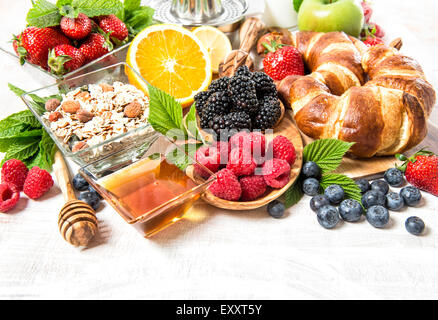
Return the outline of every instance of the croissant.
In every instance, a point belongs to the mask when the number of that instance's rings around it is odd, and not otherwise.
[[[355,143],[350,151],[354,156],[366,158],[400,153],[419,144],[427,134],[427,120],[436,101],[435,90],[426,80],[422,68],[415,60],[401,54],[394,48],[382,45],[367,48],[362,42],[341,32],[322,33],[312,32],[298,32],[292,35],[292,43],[300,52],[311,74],[306,76],[289,76],[277,84],[280,95],[293,110],[296,123],[303,133],[314,139],[333,138]]]

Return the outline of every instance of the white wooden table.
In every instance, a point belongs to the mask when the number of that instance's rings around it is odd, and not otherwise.
[[[59,188],[55,186],[42,199],[35,201],[24,198],[12,213],[0,215],[0,299],[295,299],[358,299],[362,298],[389,299],[438,299],[438,198],[424,193],[422,207],[392,214],[391,225],[387,230],[374,229],[365,221],[354,224],[344,223],[334,230],[326,230],[319,226],[314,213],[310,210],[308,197],[289,210],[285,218],[278,220],[270,218],[264,209],[248,212],[225,212],[198,202],[185,219],[148,240],[144,239],[108,206],[98,213],[100,232],[92,247],[85,249],[75,249],[62,239],[57,229],[57,214],[63,203]],[[430,81],[438,88],[438,65],[436,61],[438,23],[436,19],[438,8],[434,0],[413,1],[375,0],[375,20],[383,26],[389,35],[404,37],[404,52],[411,54],[421,62]],[[24,108],[24,104],[7,89],[8,82],[27,89],[39,88],[38,84],[5,56],[0,54],[0,94],[1,98],[0,119]],[[1,31],[0,39],[9,39],[12,32],[17,32],[22,27],[30,1],[24,0],[8,1],[0,0],[0,19],[6,28]],[[404,221],[411,215],[421,216],[427,225],[426,235],[419,237],[408,234],[404,227]],[[250,0],[252,10],[257,11],[261,4],[255,0]],[[438,123],[438,110],[431,117]]]

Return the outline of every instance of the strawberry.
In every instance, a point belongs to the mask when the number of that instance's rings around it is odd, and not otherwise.
[[[79,49],[85,57],[85,62],[87,63],[102,56],[103,55],[111,51],[113,47],[110,41],[106,37],[99,33],[91,33],[85,40],[82,44]]]
[[[128,36],[129,32],[128,29],[124,23],[118,18],[114,15],[109,15],[105,16],[101,16],[97,18],[98,24],[101,29],[106,33],[110,35],[111,38],[114,38],[120,41],[121,41],[125,40]]]
[[[401,161],[405,161],[402,166],[398,167],[401,171],[404,171],[406,179],[408,182],[419,189],[423,190],[432,194],[438,197],[438,156],[429,151],[424,150],[422,149],[409,158],[403,155],[396,155],[397,159]]]
[[[283,80],[286,76],[293,75],[304,75],[304,64],[301,55],[297,49],[292,46],[282,45],[275,42],[271,42],[271,44],[263,43],[263,45],[269,52],[263,60],[263,65],[265,73],[269,75],[272,79],[277,80]]]
[[[53,28],[46,28],[28,27],[19,36],[15,36],[13,40],[13,47],[20,59],[20,63],[22,64],[26,61],[39,66],[45,69],[49,69],[47,65],[49,50],[58,45],[65,44],[70,44],[70,40],[60,32]]]
[[[51,72],[55,74],[61,75],[70,72],[79,68],[85,63],[85,58],[80,50],[70,45],[59,45],[52,49],[49,54],[48,63]]]
[[[365,23],[368,23],[370,20],[373,13],[373,10],[370,4],[363,0],[361,4],[363,9],[365,19]]]
[[[368,36],[363,42],[369,47],[375,46],[377,45],[384,44],[384,41],[380,38],[373,36]]]
[[[85,38],[91,33],[92,29],[92,20],[83,13],[79,13],[77,18],[70,18],[66,16],[62,17],[60,23],[60,27],[63,33],[70,38],[75,40],[79,40]]]

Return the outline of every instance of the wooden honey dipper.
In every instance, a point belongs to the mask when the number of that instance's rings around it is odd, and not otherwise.
[[[56,151],[55,156],[54,171],[66,203],[61,210],[58,217],[58,225],[61,235],[66,241],[75,246],[87,246],[90,240],[95,236],[98,227],[95,212],[89,205],[82,201],[76,199],[76,196],[70,180],[70,176],[68,168],[60,151]]]
[[[229,76],[233,76],[236,70],[241,66],[246,64],[251,65],[252,61],[250,61],[249,53],[256,43],[259,35],[265,28],[265,24],[258,18],[253,17],[246,19],[244,23],[243,23],[239,32],[240,41],[240,45],[239,49],[231,51],[224,59],[219,66],[219,77]]]

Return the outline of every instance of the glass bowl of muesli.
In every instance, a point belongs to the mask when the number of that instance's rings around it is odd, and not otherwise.
[[[141,144],[148,137],[155,132],[147,120],[149,113],[149,98],[142,90],[130,84],[126,73],[126,69],[137,72],[122,62],[72,78],[23,94],[22,99],[37,118],[65,156],[70,158],[80,166],[89,164],[115,152]]]

